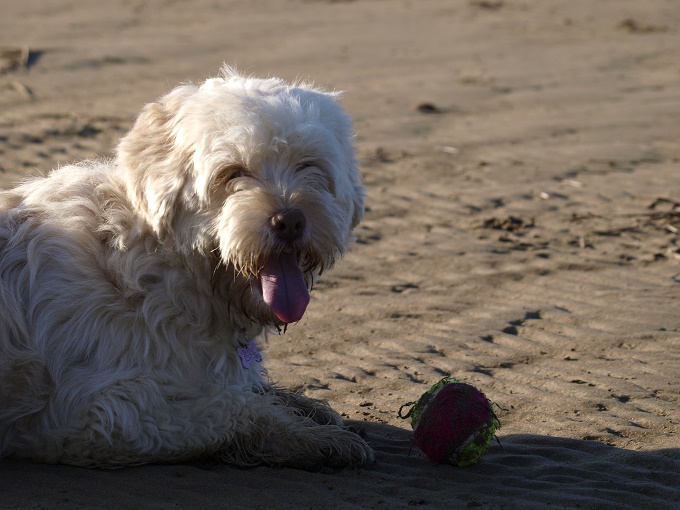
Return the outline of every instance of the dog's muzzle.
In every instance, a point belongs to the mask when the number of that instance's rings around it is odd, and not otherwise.
[[[298,209],[292,209],[279,212],[271,217],[270,225],[275,234],[282,243],[292,245],[290,250],[270,254],[259,274],[262,288],[263,297],[265,302],[282,322],[291,323],[299,321],[303,316],[310,301],[310,297],[302,270],[299,265],[298,254],[292,247],[293,243],[303,237],[306,226],[306,219],[302,211]]]

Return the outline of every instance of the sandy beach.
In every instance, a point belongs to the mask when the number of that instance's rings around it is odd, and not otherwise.
[[[278,383],[331,403],[376,448],[377,462],[370,467],[317,473],[265,467],[241,469],[202,462],[98,471],[12,459],[0,459],[0,508],[158,508],[300,509],[499,508],[680,509],[680,7],[676,0],[234,0],[112,0],[108,2],[3,0],[0,10],[0,188],[70,162],[110,155],[142,107],[179,83],[214,76],[225,62],[253,75],[308,79],[325,88],[345,91],[342,102],[354,120],[368,201],[354,250],[317,283],[306,317],[281,336],[270,335],[264,351],[270,375]],[[400,406],[415,399],[445,375],[473,384],[498,405],[499,438],[479,464],[464,468],[431,464],[412,446],[410,424],[397,416]]]

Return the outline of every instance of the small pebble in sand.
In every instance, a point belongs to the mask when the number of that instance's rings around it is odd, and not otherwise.
[[[413,109],[418,112],[428,114],[437,113],[441,113],[441,110],[437,106],[432,103],[428,102],[421,102],[414,105]]]

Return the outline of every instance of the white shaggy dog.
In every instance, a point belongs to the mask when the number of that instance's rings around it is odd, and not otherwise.
[[[198,85],[184,84],[144,109],[129,133],[121,141],[115,159],[69,166],[0,194],[0,454],[85,466],[110,467],[155,462],[174,462],[210,455],[238,465],[275,464],[312,469],[323,466],[359,465],[373,461],[373,451],[360,437],[343,426],[342,419],[323,402],[280,390],[266,379],[256,341],[268,330],[298,321],[306,310],[312,280],[347,250],[353,238],[351,231],[362,218],[364,193],[356,165],[350,121],[336,101],[336,96],[303,84],[287,84],[277,79],[253,79],[224,67],[222,76]]]

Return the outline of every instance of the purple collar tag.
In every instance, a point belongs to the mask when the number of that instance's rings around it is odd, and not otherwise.
[[[253,362],[258,363],[262,361],[262,357],[257,347],[255,340],[251,340],[247,346],[239,346],[237,349],[238,356],[239,356],[243,365],[248,370]]]

